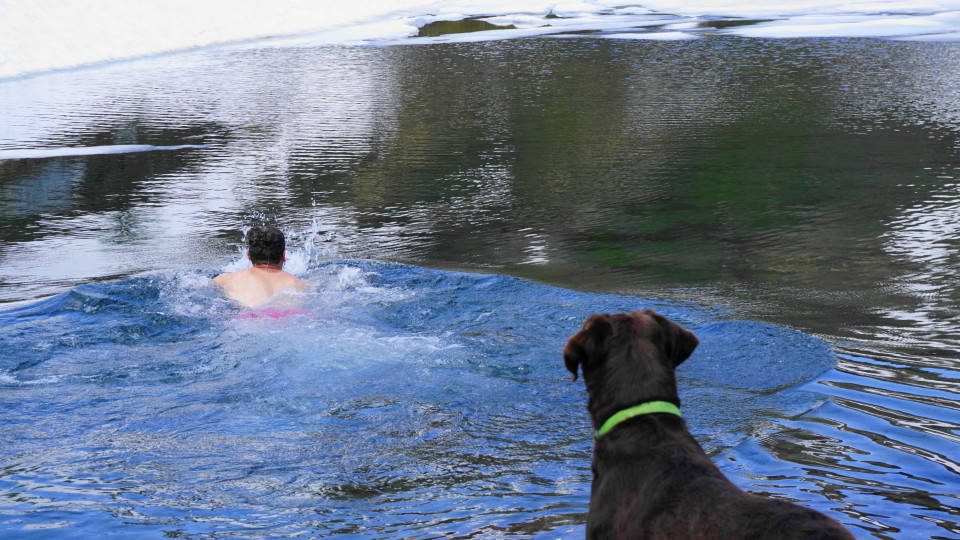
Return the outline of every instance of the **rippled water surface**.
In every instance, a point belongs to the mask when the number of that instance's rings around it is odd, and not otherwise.
[[[681,369],[681,395],[691,429],[729,476],[748,490],[802,502],[831,514],[863,538],[960,538],[960,429],[957,282],[960,212],[960,46],[848,39],[770,41],[718,36],[687,42],[557,39],[375,48],[333,47],[214,50],[0,83],[0,311],[1,532],[20,537],[85,537],[106,531],[129,537],[292,536],[544,538],[582,537],[589,493],[591,443],[583,388],[569,382],[558,351],[589,313],[653,307],[695,330],[703,345]],[[291,270],[314,281],[314,290],[296,301],[309,313],[284,319],[246,318],[206,283],[221,270],[238,268],[243,228],[266,221],[280,224],[290,235]]]

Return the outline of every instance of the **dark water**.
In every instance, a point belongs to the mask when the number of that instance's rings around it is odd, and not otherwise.
[[[566,383],[557,351],[588,312],[653,306],[694,328],[705,344],[684,368],[682,392],[692,428],[728,474],[747,489],[805,502],[837,517],[863,538],[954,538],[960,536],[960,431],[957,283],[960,212],[960,46],[866,40],[760,40],[712,38],[668,43],[544,39],[414,47],[219,50],[0,83],[0,298],[8,303],[3,318],[4,467],[0,480],[6,503],[0,527],[21,534],[82,537],[100,529],[150,535],[357,535],[363,537],[565,537],[581,535],[589,487],[589,441],[581,389]],[[202,282],[235,260],[243,226],[275,221],[291,233],[297,271],[324,285],[309,301],[325,318],[264,324],[238,323]],[[4,150],[136,144],[201,148],[2,160]],[[556,287],[476,272],[508,274]]]

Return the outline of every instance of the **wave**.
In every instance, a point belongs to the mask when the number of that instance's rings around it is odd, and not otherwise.
[[[329,0],[281,0],[269,6],[250,0],[192,2],[187,0],[147,0],[134,3],[121,0],[92,0],[81,4],[67,0],[5,0],[0,25],[0,80],[58,70],[209,47],[242,44],[246,46],[310,46],[322,43],[384,45],[496,39],[550,35],[628,39],[683,39],[716,33],[768,38],[860,36],[918,40],[960,41],[960,4],[955,0],[933,0],[919,4],[906,0],[833,2],[825,0],[755,3],[718,0],[679,1],[659,0],[629,6],[615,0],[584,0],[559,3],[539,0],[517,1],[497,0],[432,2],[428,0],[403,0],[356,2],[347,5]],[[437,21],[456,21],[469,19],[478,20],[503,30],[420,36],[422,27]]]

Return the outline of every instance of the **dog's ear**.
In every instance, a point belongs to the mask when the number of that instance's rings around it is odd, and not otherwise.
[[[577,380],[578,367],[585,366],[593,354],[602,343],[612,332],[612,326],[609,321],[609,317],[605,315],[592,315],[586,321],[580,331],[570,338],[563,350],[563,355],[565,366],[572,374],[572,381]]]
[[[678,366],[689,357],[698,345],[699,341],[693,332],[682,327],[650,309],[644,310],[644,312],[653,317],[660,325],[662,329],[662,338],[661,347],[664,354],[672,363],[674,368]]]
[[[572,381],[576,381],[578,376],[578,366],[586,360],[586,352],[581,344],[571,339],[563,349],[563,357],[566,368],[572,373]]]

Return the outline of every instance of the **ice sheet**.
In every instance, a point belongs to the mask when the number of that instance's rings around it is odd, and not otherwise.
[[[516,38],[588,30],[601,36],[622,39],[689,39],[691,35],[647,28],[642,19],[705,25],[697,31],[771,38],[859,36],[939,41],[960,40],[960,0],[807,0],[763,2],[744,2],[740,0],[653,0],[630,4],[615,0],[577,0],[554,2],[539,0],[372,0],[348,3],[331,0],[277,0],[268,4],[251,0],[85,0],[1,0],[0,5],[0,79],[226,44],[252,46],[311,46],[325,43],[387,45]],[[416,39],[419,27],[430,22],[478,17],[497,25],[514,25],[516,29]],[[712,27],[710,23],[719,20],[767,20],[753,25]]]

